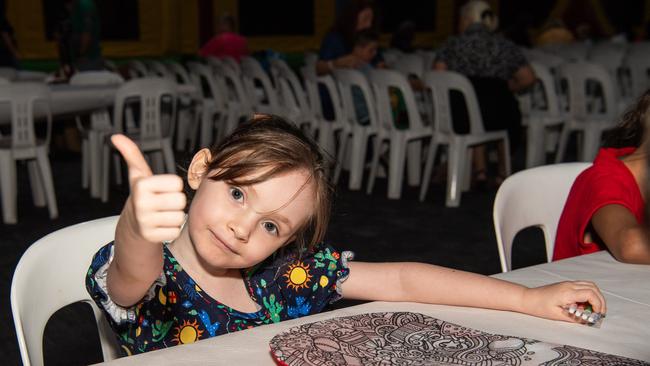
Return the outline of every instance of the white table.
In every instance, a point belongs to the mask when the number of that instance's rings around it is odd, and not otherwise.
[[[363,313],[404,311],[417,312],[437,318],[488,332],[530,338],[552,343],[565,344],[642,360],[650,361],[650,266],[622,264],[615,261],[606,251],[593,254],[526,268],[494,276],[529,286],[537,286],[569,279],[591,279],[600,286],[608,303],[608,314],[600,329],[577,324],[542,319],[516,313],[460,307],[406,303],[373,302],[275,324],[237,332],[189,344],[111,361],[109,365],[138,365],[145,364],[168,365],[206,365],[211,364],[276,365],[269,354],[269,342],[273,336],[294,326],[337,317],[354,315]]]

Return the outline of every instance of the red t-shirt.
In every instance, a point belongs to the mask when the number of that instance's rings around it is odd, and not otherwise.
[[[553,260],[557,260],[590,253],[606,249],[605,243],[584,243],[584,235],[594,213],[603,206],[611,204],[618,204],[624,206],[633,213],[638,222],[642,224],[645,204],[635,178],[620,158],[634,152],[637,148],[630,147],[621,149],[609,148],[601,148],[592,166],[580,174],[573,184],[559,222],[553,256]]]
[[[200,49],[199,54],[204,57],[210,56],[219,57],[224,57],[229,56],[239,61],[242,56],[248,55],[247,42],[245,38],[235,33],[230,32],[226,32],[217,35],[209,41]]]

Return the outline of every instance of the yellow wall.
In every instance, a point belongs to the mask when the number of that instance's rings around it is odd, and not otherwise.
[[[139,12],[140,39],[136,41],[102,42],[102,50],[105,57],[123,57],[156,56],[185,53],[195,53],[198,48],[198,7],[197,0],[138,0]],[[7,0],[7,15],[10,22],[14,27],[16,37],[22,57],[26,59],[50,59],[57,58],[56,43],[46,40],[45,34],[42,4],[43,0]]]

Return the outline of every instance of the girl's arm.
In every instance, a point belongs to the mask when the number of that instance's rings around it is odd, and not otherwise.
[[[569,321],[575,319],[563,309],[575,303],[590,302],[595,312],[606,313],[606,305],[603,296],[593,283],[580,281],[559,283],[535,288],[527,288],[521,285],[477,274],[421,263],[377,263],[349,262],[350,274],[342,286],[343,297],[353,299],[389,301],[401,301],[484,308],[520,312],[545,318]]]
[[[162,270],[163,265],[162,242],[176,238],[180,232],[180,228],[184,220],[184,211],[186,200],[183,190],[183,183],[180,177],[173,175],[153,175],[146,161],[135,143],[123,135],[114,135],[111,140],[127,163],[129,172],[130,194],[121,213],[116,229],[113,260],[109,266],[107,280],[109,297],[116,303],[124,307],[128,307],[140,301]]]
[[[615,204],[610,204],[602,207],[596,211],[592,217],[591,222],[593,228],[615,258],[622,262],[640,264],[650,264],[650,240],[648,229],[638,223],[635,217],[630,210],[621,205]]]

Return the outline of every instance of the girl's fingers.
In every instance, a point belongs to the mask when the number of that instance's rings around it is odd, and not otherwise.
[[[150,214],[140,220],[142,226],[147,230],[156,230],[160,228],[180,228],[185,220],[185,216],[184,212],[180,211],[162,211]]]
[[[144,209],[155,212],[170,211],[182,211],[186,208],[187,199],[184,193],[178,192],[173,193],[162,193],[153,195],[147,204],[148,205],[141,207]]]
[[[597,290],[586,288],[578,289],[573,291],[571,295],[572,299],[570,301],[573,303],[579,303],[588,302],[591,306],[593,312],[604,314],[606,311],[605,301],[604,300]]]
[[[145,239],[151,242],[163,242],[172,241],[179,236],[181,231],[179,226],[178,228],[158,228],[150,231],[143,235]]]
[[[140,192],[162,193],[173,192],[183,192],[183,180],[179,176],[172,174],[160,174],[152,176],[140,180],[134,189],[136,189]]]
[[[585,281],[576,281],[572,282],[574,290],[579,290],[577,291],[586,290],[592,291],[594,295],[598,298],[598,302],[600,306],[597,310],[595,304],[591,303],[593,310],[602,314],[605,314],[607,310],[606,304],[606,300],[597,286],[593,282]]]

